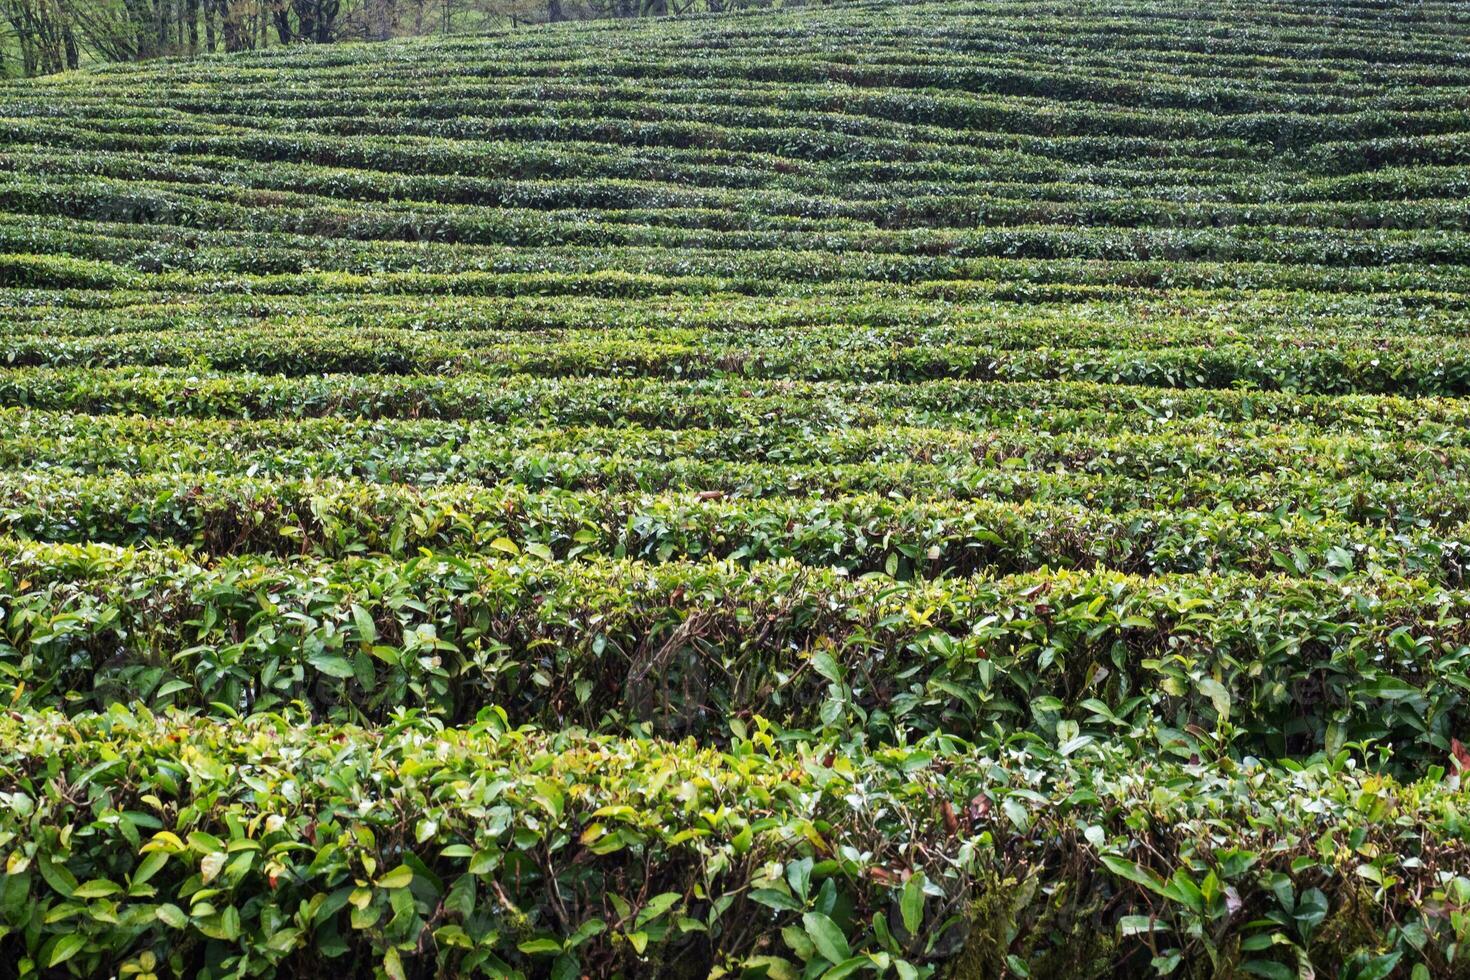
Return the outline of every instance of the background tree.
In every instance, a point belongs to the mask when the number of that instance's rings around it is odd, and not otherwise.
[[[631,18],[713,13],[777,5],[799,5],[806,0],[0,0],[0,75],[37,75],[73,69],[90,62],[120,62],[242,51],[273,44],[328,43],[345,40],[385,40],[398,37],[514,28],[538,23],[603,18]]]
[[[14,64],[23,73],[29,75],[49,73],[77,67],[82,59],[75,32],[75,19],[59,0],[0,0],[0,9],[11,34],[11,57],[4,62],[7,68]]]

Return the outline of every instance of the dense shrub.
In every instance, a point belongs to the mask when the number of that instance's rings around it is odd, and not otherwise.
[[[665,743],[510,729],[495,711],[471,727],[448,730],[408,715],[375,730],[312,726],[274,714],[239,723],[116,710],[73,721],[52,713],[0,719],[0,845],[9,850],[0,898],[0,927],[22,973],[48,966],[232,977],[275,973],[561,975],[577,972],[685,976],[738,967],[774,976],[873,970],[920,977],[947,959],[984,976],[1006,969],[1040,976],[1101,977],[1205,958],[1248,973],[1275,975],[1283,955],[1348,975],[1383,975],[1405,960],[1442,973],[1469,929],[1462,794],[1434,780],[1400,785],[1336,759],[1283,768],[1221,762],[1145,762],[1081,735],[1056,750],[1010,739],[968,744],[947,736],[854,758],[818,742],[777,743],[757,718],[721,752]]]
[[[1436,1],[1050,4],[880,1],[699,18],[649,18],[370,46],[313,45],[0,84],[0,977],[712,978],[1328,977],[1409,980],[1464,976],[1470,919],[1470,701],[1470,334],[1470,111],[1464,11]]]

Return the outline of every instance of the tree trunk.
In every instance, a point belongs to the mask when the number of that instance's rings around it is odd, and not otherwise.
[[[230,54],[246,49],[240,23],[226,4],[226,0],[216,0],[220,17],[225,51]]]
[[[154,7],[154,13],[157,43],[156,48],[156,54],[161,55],[166,53],[169,40],[168,5],[167,0],[155,0]]]
[[[127,9],[133,38],[132,49],[137,60],[144,60],[154,55],[154,35],[151,22],[152,14],[144,0],[124,0]]]

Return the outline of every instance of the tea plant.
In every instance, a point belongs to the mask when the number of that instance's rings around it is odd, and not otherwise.
[[[1450,977],[1464,975],[1470,927],[1470,596],[1469,110],[1466,17],[1451,3],[1058,4],[924,0],[538,28],[482,37],[291,49],[0,82],[0,970],[1,977],[849,977]]]

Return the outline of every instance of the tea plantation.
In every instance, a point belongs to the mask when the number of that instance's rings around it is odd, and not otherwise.
[[[943,977],[1470,977],[1470,597],[1470,12],[1452,1],[943,0],[536,28],[479,38],[289,48],[0,84],[0,977]]]

